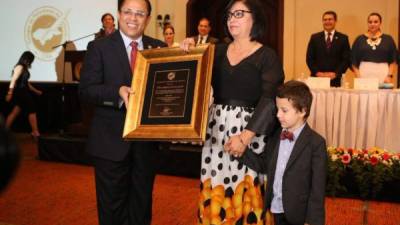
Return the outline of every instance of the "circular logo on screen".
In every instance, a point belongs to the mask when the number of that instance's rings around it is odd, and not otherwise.
[[[69,28],[67,18],[70,10],[63,12],[53,7],[46,6],[36,9],[32,13],[27,19],[25,26],[25,41],[28,48],[39,58],[46,61],[50,61],[56,59],[61,51],[63,46],[55,47],[61,45],[68,39],[69,33]]]

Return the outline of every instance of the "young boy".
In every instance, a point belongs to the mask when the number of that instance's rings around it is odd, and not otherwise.
[[[312,95],[309,88],[304,83],[297,81],[289,81],[279,88],[276,99],[277,109],[277,117],[280,122],[282,129],[278,129],[269,139],[264,151],[261,156],[256,154],[251,151],[246,151],[241,159],[245,164],[257,171],[266,174],[268,178],[266,194],[264,200],[265,209],[269,209],[273,214],[275,225],[301,225],[305,224],[316,225],[321,225],[325,224],[325,211],[324,206],[327,165],[327,155],[325,139],[310,128],[306,122],[307,117],[309,116],[312,99]]]

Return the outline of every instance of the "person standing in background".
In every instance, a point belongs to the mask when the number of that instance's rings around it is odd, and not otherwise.
[[[35,58],[32,52],[26,50],[21,56],[13,70],[12,77],[7,94],[6,99],[7,102],[11,102],[15,105],[12,110],[6,119],[6,128],[10,128],[16,117],[20,114],[21,110],[24,110],[28,115],[28,120],[31,127],[31,136],[36,140],[40,135],[37,122],[37,111],[34,100],[32,94],[42,95],[42,91],[38,90],[34,86],[30,84],[29,80],[30,76],[29,70]]]
[[[380,13],[370,13],[367,19],[368,25],[368,29],[367,33],[358,36],[354,42],[352,48],[352,64],[356,77],[369,78],[378,78],[380,83],[394,83],[394,77],[397,66],[397,49],[394,40],[390,35],[382,33],[381,29],[382,19]]]
[[[95,107],[87,144],[87,150],[92,159],[94,167],[98,213],[100,225],[150,225],[152,214],[152,193],[156,167],[155,162],[158,144],[156,142],[126,141],[122,138],[128,98],[131,93],[130,87],[134,71],[136,55],[138,50],[162,47],[168,46],[161,41],[144,35],[144,31],[150,20],[151,10],[151,4],[149,0],[118,0],[118,17],[119,29],[106,38],[99,39],[90,44],[83,64],[81,80],[79,88],[81,99]]]
[[[322,17],[323,31],[313,34],[310,39],[307,50],[306,59],[307,65],[311,72],[311,76],[318,77],[329,77],[331,80],[331,86],[338,87],[341,85],[341,77],[346,71],[350,65],[351,61],[351,54],[348,36],[335,30],[337,19],[337,14],[333,11],[326,11]]]
[[[211,30],[211,24],[209,19],[204,17],[199,20],[198,29],[198,35],[192,37],[194,40],[196,44],[201,44],[210,43],[215,44],[219,42],[220,41],[216,38],[209,35]]]
[[[95,40],[106,37],[107,36],[111,34],[115,31],[115,23],[113,15],[110,13],[106,13],[102,15],[101,20],[102,24],[102,28],[95,34]]]

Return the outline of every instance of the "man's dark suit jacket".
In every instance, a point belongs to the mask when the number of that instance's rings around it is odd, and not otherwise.
[[[282,198],[285,217],[289,223],[297,225],[307,223],[313,225],[321,225],[325,224],[325,211],[324,206],[327,165],[327,152],[324,138],[314,131],[306,124],[297,139],[285,169],[282,181]],[[280,137],[281,129],[278,129],[268,141],[264,151],[260,156],[250,151],[246,151],[241,160],[251,168],[258,172],[267,174],[267,189],[265,197],[265,209],[270,209],[273,196],[273,189],[274,179],[277,163],[280,141]]]
[[[207,37],[206,43],[210,43],[215,44],[219,42],[219,41],[218,39],[213,37],[209,35]],[[198,41],[199,36],[197,35],[192,37],[194,40],[196,44]]]
[[[105,38],[97,40],[91,43],[87,52],[82,70],[82,74],[80,84],[80,95],[83,100],[95,105],[95,110],[87,145],[87,152],[93,156],[114,161],[122,161],[128,153],[130,146],[130,142],[122,140],[122,137],[126,111],[124,105],[120,107],[119,87],[124,86],[130,86],[132,79],[132,73],[126,49],[121,35],[119,30],[118,30]],[[166,47],[165,43],[147,36],[143,35],[142,41],[145,49],[161,47]]]
[[[334,35],[332,39],[332,45],[329,51],[326,47],[326,44],[324,31],[320,32],[312,35],[308,44],[306,59],[307,65],[311,72],[311,76],[316,76],[317,72],[336,72],[336,77],[331,80],[331,86],[340,86],[341,77],[346,71],[351,64],[351,56],[350,47],[349,43],[348,36],[339,32],[335,31]]]

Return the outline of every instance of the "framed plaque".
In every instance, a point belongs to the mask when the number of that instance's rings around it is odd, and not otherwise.
[[[208,115],[208,110],[210,97],[212,68],[214,56],[214,45],[210,44],[200,46],[190,49],[189,53],[184,52],[181,48],[164,48],[145,50],[138,52],[131,87],[133,92],[129,97],[129,101],[123,134],[123,138],[128,139],[170,141],[204,141],[205,137]]]

